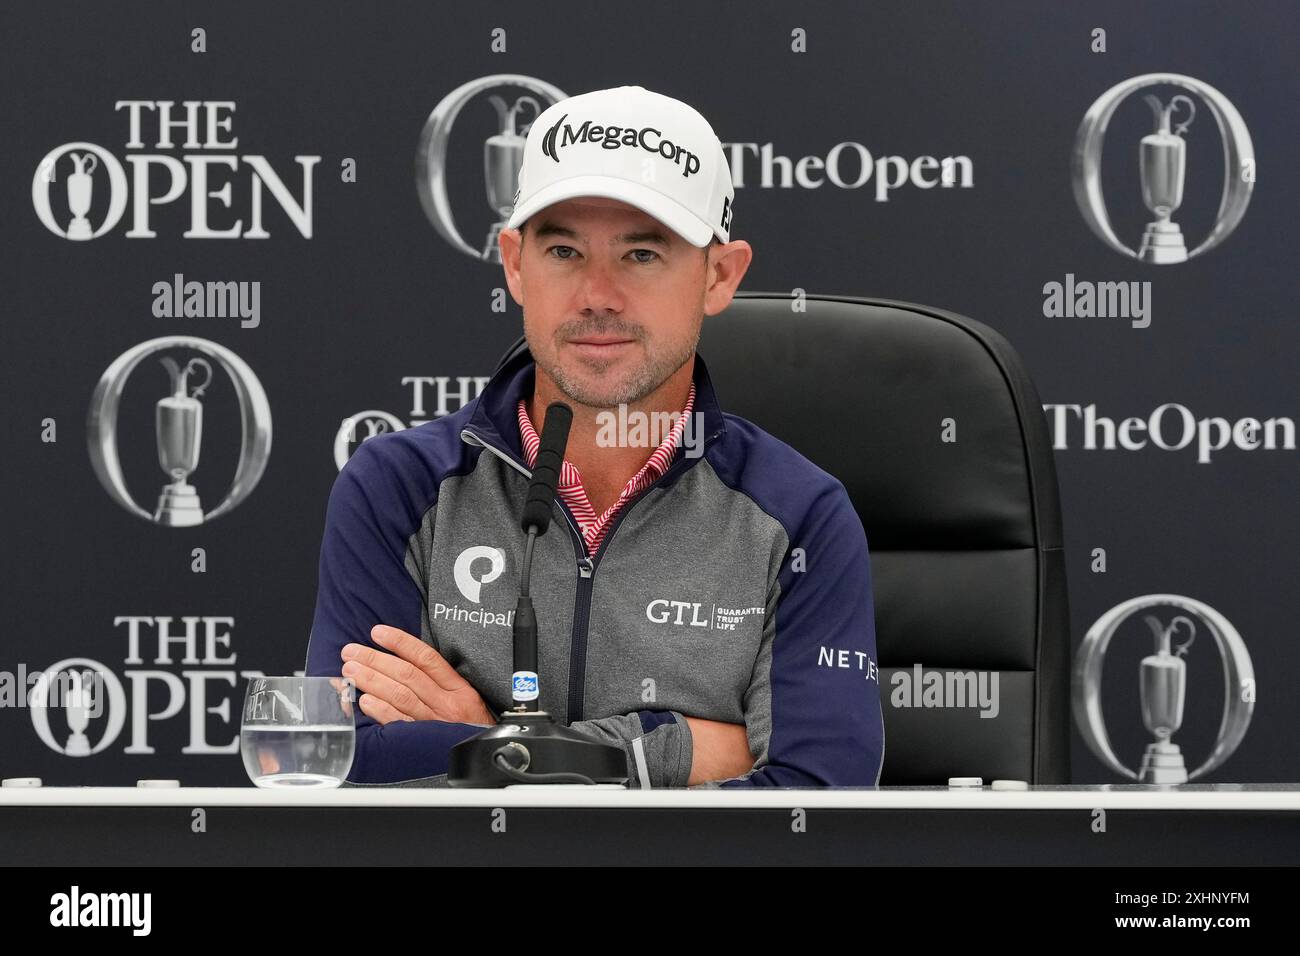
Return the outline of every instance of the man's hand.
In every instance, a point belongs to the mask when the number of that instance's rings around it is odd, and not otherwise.
[[[753,768],[755,760],[749,749],[746,726],[742,725],[687,716],[686,719],[692,734],[692,764],[688,781],[689,786],[713,780],[720,780],[743,775]]]
[[[467,681],[434,649],[416,637],[395,627],[376,625],[371,632],[372,639],[390,654],[362,644],[348,643],[342,649],[342,675],[352,679],[362,693],[357,702],[364,713],[383,724],[396,720],[436,720],[484,725],[496,724],[496,719],[475,688]]]

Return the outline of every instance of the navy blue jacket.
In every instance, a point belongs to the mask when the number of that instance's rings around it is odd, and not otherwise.
[[[693,363],[697,403],[686,433],[666,473],[621,508],[595,554],[588,554],[574,517],[557,495],[551,529],[536,542],[530,589],[539,620],[540,707],[575,729],[624,746],[630,787],[687,787],[693,756],[688,716],[745,724],[754,766],[746,774],[698,787],[877,787],[883,761],[884,738],[868,545],[861,522],[841,482],[751,422],[721,410],[701,355]],[[369,645],[373,624],[397,626],[431,645],[472,683],[495,714],[511,706],[512,624],[524,539],[518,523],[530,474],[522,453],[515,403],[533,392],[536,368],[526,351],[495,374],[479,396],[449,416],[363,441],[339,474],[329,497],[319,563],[319,589],[304,671],[311,676],[340,675],[340,648],[349,641]],[[449,748],[484,728],[432,720],[378,722],[358,711],[356,752],[348,783],[445,786]]]

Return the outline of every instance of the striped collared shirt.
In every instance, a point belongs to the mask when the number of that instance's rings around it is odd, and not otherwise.
[[[594,554],[598,549],[608,528],[625,503],[663,475],[671,462],[691,413],[695,397],[695,385],[692,381],[685,406],[668,434],[637,473],[628,481],[617,500],[601,515],[597,517],[584,489],[578,469],[568,459],[564,460],[557,490],[577,521],[585,542],[588,554]],[[540,438],[528,416],[525,399],[518,402],[518,417],[524,455],[529,468],[533,467],[540,444]]]

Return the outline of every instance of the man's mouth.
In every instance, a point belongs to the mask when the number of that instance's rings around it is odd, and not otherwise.
[[[569,344],[577,348],[579,352],[589,355],[603,355],[612,354],[635,342],[635,339],[622,338],[614,336],[588,336],[569,340]]]

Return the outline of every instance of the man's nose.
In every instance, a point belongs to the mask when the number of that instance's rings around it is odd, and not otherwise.
[[[624,307],[624,294],[615,265],[593,258],[584,266],[581,283],[579,307],[597,312],[622,312]]]

